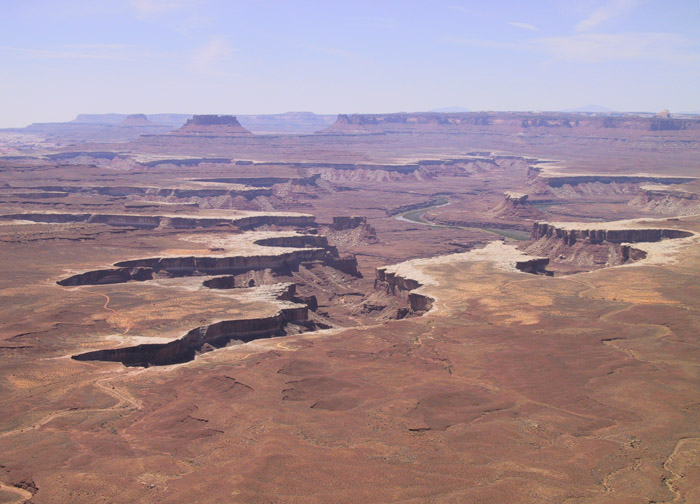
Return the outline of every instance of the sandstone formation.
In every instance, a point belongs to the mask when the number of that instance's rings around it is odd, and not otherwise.
[[[652,227],[641,222],[633,221],[621,222],[603,223],[591,225],[583,223],[547,223],[537,222],[533,225],[532,242],[525,250],[529,253],[535,253],[549,256],[555,263],[573,265],[573,269],[559,269],[560,272],[567,273],[577,272],[581,268],[597,268],[619,265],[647,258],[647,253],[643,247],[635,246],[636,243],[657,242],[668,239],[675,239],[693,237],[693,232],[677,229]]]
[[[541,212],[529,203],[527,194],[510,191],[504,192],[504,199],[497,205],[488,212],[490,216],[501,219],[535,219],[541,216]]]
[[[655,242],[664,239],[682,238],[692,236],[692,232],[674,229],[642,228],[635,228],[626,226],[622,223],[615,223],[611,226],[602,224],[597,228],[581,223],[544,223],[536,222],[533,227],[532,239],[536,240],[543,238],[556,238],[568,245],[573,245],[578,241],[583,241],[594,244],[604,242],[616,243]]]
[[[234,340],[239,343],[245,343],[258,339],[284,335],[285,326],[291,323],[313,329],[313,324],[308,321],[308,307],[287,302],[285,306],[276,315],[264,318],[226,320],[193,329],[181,338],[167,343],[157,344],[145,344],[129,347],[93,351],[72,356],[73,359],[81,361],[109,361],[120,362],[126,366],[162,366],[187,362],[195,358],[196,354],[208,348],[222,348]],[[278,299],[293,297],[295,288],[294,284],[279,286],[277,294]]]

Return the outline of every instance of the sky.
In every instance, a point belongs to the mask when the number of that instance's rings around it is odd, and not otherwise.
[[[68,121],[80,113],[165,113],[254,114],[308,111],[319,113],[373,113],[422,111],[457,106],[473,110],[562,110],[593,104],[620,111],[700,112],[700,0],[434,0],[430,1],[396,0],[0,0],[0,127],[21,127],[33,122]]]

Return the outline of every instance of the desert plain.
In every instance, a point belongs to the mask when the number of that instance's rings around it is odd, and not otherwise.
[[[0,503],[185,502],[306,503],[406,502],[461,503],[696,503],[700,495],[700,119],[662,114],[488,113],[484,112],[321,116],[294,115],[281,119],[196,115],[179,127],[159,126],[140,114],[116,124],[70,123],[0,133]]]

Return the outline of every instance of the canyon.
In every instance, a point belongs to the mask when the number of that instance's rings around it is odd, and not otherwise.
[[[700,297],[700,120],[669,115],[539,112],[426,113],[250,116],[167,114],[82,115],[69,124],[28,127],[34,133],[1,145],[0,168],[0,399],[0,502],[416,502],[593,503],[698,501]]]

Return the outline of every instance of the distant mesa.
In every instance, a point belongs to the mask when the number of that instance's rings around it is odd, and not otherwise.
[[[123,126],[127,126],[131,127],[136,126],[160,126],[153,122],[144,114],[130,114],[118,125]]]
[[[335,123],[320,132],[326,134],[366,134],[446,132],[463,134],[496,131],[500,134],[523,134],[529,131],[575,130],[590,133],[611,128],[645,131],[688,130],[700,130],[700,121],[693,118],[679,119],[664,115],[659,116],[632,114],[619,115],[607,114],[590,114],[555,112],[488,112],[454,113],[423,112],[418,113],[368,114],[339,115]]]
[[[242,135],[253,135],[250,131],[242,127],[236,117],[231,115],[195,115],[184,124],[183,126],[173,133],[175,134],[184,135],[221,136]]]

